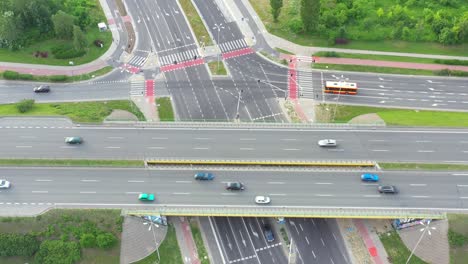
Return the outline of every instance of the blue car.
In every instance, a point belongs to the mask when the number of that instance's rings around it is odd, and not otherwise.
[[[194,175],[194,179],[197,180],[212,180],[214,179],[214,175],[212,173],[204,172],[199,172]]]
[[[375,182],[379,181],[379,176],[376,174],[366,173],[361,175],[361,180],[365,182]]]

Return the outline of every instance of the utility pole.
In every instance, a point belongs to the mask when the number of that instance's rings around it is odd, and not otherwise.
[[[218,24],[214,24],[214,25],[213,29],[217,29],[218,33],[217,39],[217,43],[219,50],[218,59],[217,68],[217,72],[219,72],[220,57],[221,53],[221,49],[219,45],[219,40],[220,32],[221,28],[224,29],[224,27],[222,23]]]

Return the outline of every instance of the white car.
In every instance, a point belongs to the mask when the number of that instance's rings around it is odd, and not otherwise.
[[[1,179],[0,182],[0,189],[6,189],[10,188],[10,182],[6,180]]]
[[[321,147],[333,147],[337,146],[337,144],[336,140],[332,139],[323,139],[318,141],[318,145]]]
[[[271,202],[271,201],[270,197],[264,196],[256,196],[255,199],[255,203],[260,204],[267,204]]]

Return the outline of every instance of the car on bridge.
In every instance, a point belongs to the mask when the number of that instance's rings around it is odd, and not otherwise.
[[[194,177],[195,180],[213,180],[214,178],[214,177],[213,173],[205,172],[199,172],[195,174]]]
[[[265,224],[263,225],[265,240],[266,238],[267,242],[273,242],[275,239],[273,232],[270,225],[269,224]]]
[[[9,181],[2,179],[0,179],[0,189],[6,189],[10,188],[11,185]]]
[[[395,186],[391,185],[381,185],[377,187],[379,188],[378,189],[379,193],[387,193],[394,194],[398,193],[398,190]]]
[[[139,193],[138,199],[141,201],[154,201],[154,194],[146,193],[141,193],[140,195]]]
[[[318,141],[318,145],[321,147],[336,147],[337,145],[337,144],[336,140],[332,139],[323,139]]]
[[[82,144],[83,142],[83,138],[81,137],[66,137],[65,139],[65,143],[70,144]]]
[[[368,173],[366,173],[361,175],[361,180],[365,182],[378,182],[379,180],[379,176],[376,174]]]
[[[244,190],[245,188],[244,184],[240,182],[228,182],[226,185],[226,190]]]
[[[255,199],[255,203],[260,204],[269,204],[271,201],[270,197],[266,196],[256,196]]]

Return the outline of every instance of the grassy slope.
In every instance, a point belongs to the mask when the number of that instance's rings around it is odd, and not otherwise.
[[[270,33],[298,44],[306,46],[312,46],[325,47],[329,46],[327,40],[310,34],[297,34],[290,32],[287,24],[296,11],[290,9],[297,9],[297,0],[283,0],[283,6],[278,23],[274,23],[270,11],[269,0],[248,0],[250,2]],[[468,50],[468,44],[466,44],[455,46],[446,46],[435,43],[396,41],[352,41],[346,45],[332,46],[338,48],[342,48],[368,50],[389,51],[400,52],[433,54],[466,56],[466,50]],[[293,8],[288,8],[290,2],[293,3]],[[381,5],[385,5],[384,1],[379,1]],[[393,2],[388,2],[389,4]]]
[[[179,2],[185,14],[186,14],[189,21],[191,27],[195,34],[196,39],[197,38],[198,42],[203,41],[207,47],[213,45],[213,43],[209,34],[198,13],[191,0],[179,0]]]
[[[390,262],[394,264],[405,264],[407,259],[411,252],[404,244],[396,231],[392,231],[387,233],[381,234],[379,236],[391,261]],[[411,259],[411,264],[427,264],[417,257],[418,256],[413,255]]]
[[[156,99],[156,103],[158,108],[158,112],[160,120],[161,121],[175,121],[174,114],[171,101],[169,97],[161,97],[163,98],[158,98]]]
[[[204,242],[202,238],[200,229],[197,221],[193,219],[190,223],[190,227],[192,232],[193,238],[195,242],[198,254],[199,259],[201,260],[201,264],[210,264],[209,257],[208,259],[208,254],[205,247]]]
[[[47,103],[35,104],[31,111],[24,113],[19,113],[15,104],[0,105],[0,116],[42,116],[46,115],[55,116],[63,115],[69,117],[75,122],[79,122],[100,123],[111,113],[113,109],[117,109],[129,111],[137,116],[139,120],[144,120],[144,116],[138,109],[133,102],[125,100],[113,100],[115,101],[85,102],[61,103]]]
[[[175,229],[171,224],[169,224],[166,236],[159,248],[160,257],[161,259],[160,264],[183,264],[182,258],[176,236]],[[158,259],[156,251],[144,259],[134,263],[135,264],[152,264],[157,263]]]
[[[461,214],[449,214],[448,217],[450,229],[456,232],[465,236],[468,236],[468,216]],[[463,246],[458,248],[450,248],[450,258],[451,264],[463,264],[467,263],[468,257],[468,243]]]
[[[392,74],[420,75],[425,75],[430,76],[435,75],[433,70],[413,69],[398,68],[388,67],[380,67],[361,65],[354,65],[336,64],[316,63],[312,64],[312,68],[317,69],[324,69],[333,70],[346,71],[369,72]]]

